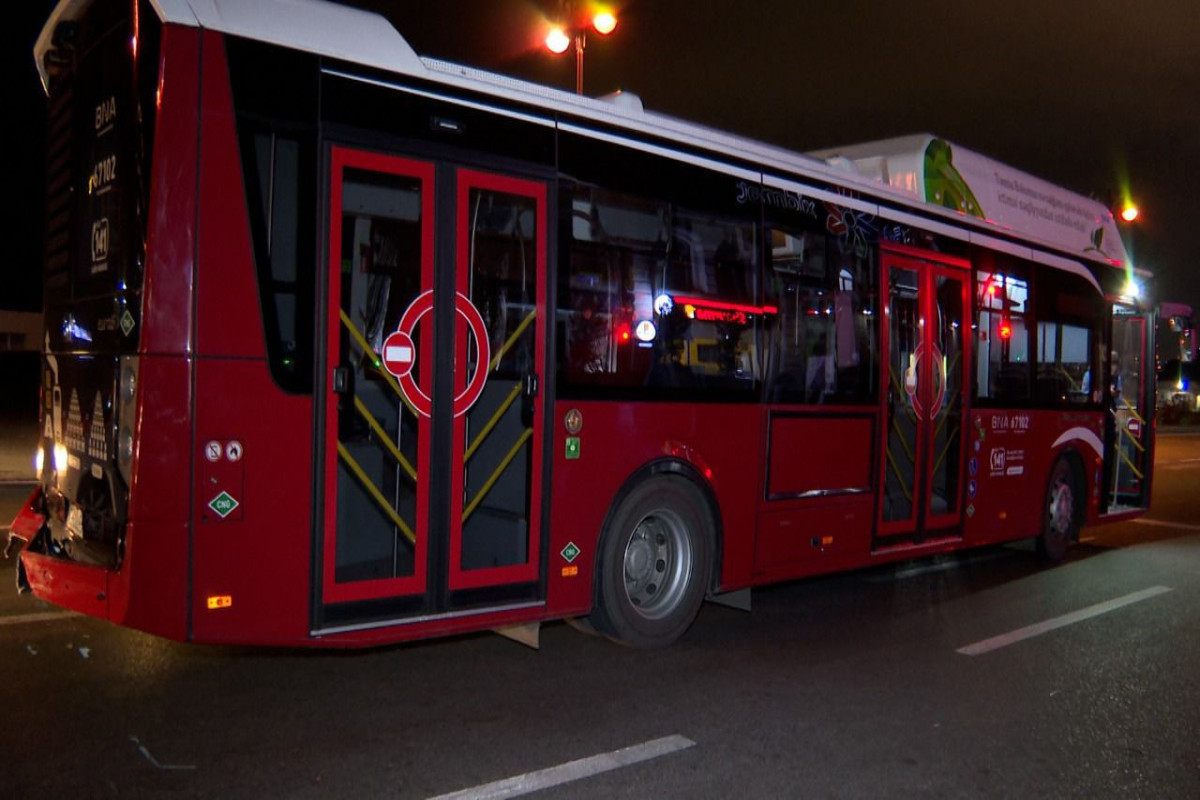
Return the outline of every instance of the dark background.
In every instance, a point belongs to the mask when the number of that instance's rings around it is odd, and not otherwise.
[[[694,0],[631,0],[616,4],[621,23],[610,38],[588,37],[584,92],[596,96],[619,88],[640,94],[648,108],[802,151],[927,131],[1084,194],[1116,202],[1127,189],[1142,209],[1131,247],[1136,263],[1157,273],[1149,288],[1152,299],[1200,303],[1200,282],[1193,267],[1199,248],[1192,236],[1200,206],[1192,181],[1200,174],[1200,17],[1193,0],[1010,0],[1000,4],[916,0],[897,6],[864,0],[772,0],[705,2]],[[0,308],[40,308],[44,106],[31,55],[32,42],[54,3],[40,0],[11,3],[3,29],[4,141],[9,209],[4,215],[6,257],[0,263]],[[551,0],[418,0],[356,3],[387,14],[418,52],[569,89],[574,85],[574,56],[551,56],[540,47],[547,21],[560,7]]]

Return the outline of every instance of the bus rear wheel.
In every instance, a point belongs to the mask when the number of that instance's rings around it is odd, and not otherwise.
[[[596,607],[592,619],[597,628],[623,644],[641,648],[662,647],[675,641],[688,629],[698,613],[708,581],[715,528],[708,503],[699,490],[688,480],[674,476],[660,476],[641,482],[628,493],[612,515],[602,537],[598,565]]]
[[[1077,499],[1077,484],[1073,468],[1067,460],[1061,458],[1055,465],[1048,484],[1045,503],[1042,531],[1037,540],[1038,553],[1047,560],[1056,564],[1062,561],[1072,541],[1077,538],[1080,523]]]

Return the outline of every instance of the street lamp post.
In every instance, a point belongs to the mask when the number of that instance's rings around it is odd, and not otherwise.
[[[607,36],[615,29],[617,22],[615,15],[608,11],[600,11],[592,16],[587,26],[582,26],[574,23],[553,28],[545,39],[545,45],[553,53],[560,54],[573,44],[576,57],[576,93],[582,95],[583,91],[583,72],[587,27],[591,28],[601,35]]]

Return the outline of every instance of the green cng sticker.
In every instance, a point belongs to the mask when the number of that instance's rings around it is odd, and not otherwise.
[[[240,503],[226,492],[222,491],[219,495],[212,499],[208,505],[219,517],[223,519],[233,512]]]
[[[125,336],[129,336],[135,326],[135,322],[131,314],[127,308],[120,318],[120,327]]]
[[[575,559],[581,552],[577,546],[573,542],[569,542],[560,553],[563,558],[569,563],[573,562]]]
[[[572,436],[566,438],[565,454],[565,458],[569,460],[579,459],[580,455],[580,441],[579,437]]]

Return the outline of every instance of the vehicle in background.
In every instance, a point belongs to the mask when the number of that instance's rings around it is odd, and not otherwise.
[[[1161,302],[1157,308],[1156,321],[1156,359],[1158,364],[1164,365],[1172,361],[1192,362],[1197,360],[1197,351],[1198,341],[1193,308],[1188,304],[1169,302]]]
[[[1200,362],[1174,359],[1163,364],[1158,373],[1156,393],[1156,404],[1159,409],[1171,408],[1189,412],[1200,412]]]

